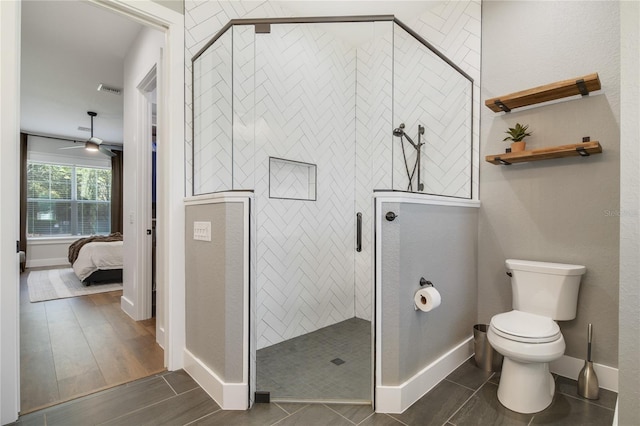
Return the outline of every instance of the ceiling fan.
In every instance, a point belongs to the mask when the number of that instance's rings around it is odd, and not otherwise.
[[[93,132],[93,119],[97,116],[97,112],[89,111],[87,113],[91,118],[91,138],[84,142],[84,146],[77,146],[61,148],[59,149],[71,149],[84,148],[89,151],[98,151],[110,157],[117,156],[109,147],[105,146],[100,138],[94,137]]]

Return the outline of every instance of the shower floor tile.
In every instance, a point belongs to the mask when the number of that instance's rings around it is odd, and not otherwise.
[[[271,400],[281,400],[304,401],[308,400],[325,401],[340,400],[345,401],[371,401],[372,380],[371,353],[371,322],[357,318],[353,318],[257,351],[257,390],[270,392]]]

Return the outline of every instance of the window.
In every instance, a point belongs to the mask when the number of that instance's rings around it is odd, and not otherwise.
[[[27,236],[32,238],[37,237],[103,234],[110,233],[111,169],[27,162]]]

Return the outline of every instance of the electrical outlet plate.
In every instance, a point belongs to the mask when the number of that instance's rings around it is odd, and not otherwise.
[[[193,236],[194,240],[207,241],[211,241],[211,222],[195,221],[193,227]]]

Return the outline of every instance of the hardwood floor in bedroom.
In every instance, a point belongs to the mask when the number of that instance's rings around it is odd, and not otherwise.
[[[29,301],[27,282],[28,271],[21,274],[20,284],[21,370],[21,410],[22,414],[154,374],[164,370],[163,349],[155,342],[155,319],[135,322],[120,309],[121,291],[33,303]]]

